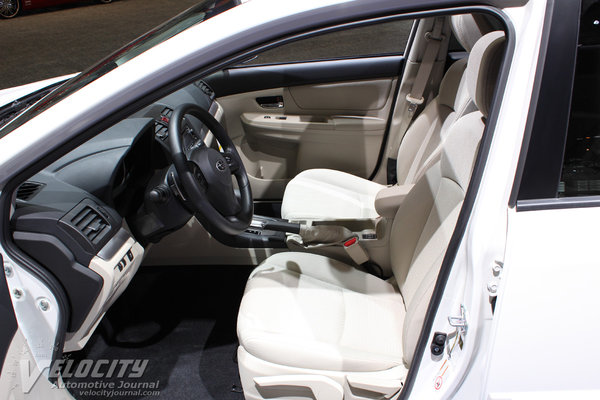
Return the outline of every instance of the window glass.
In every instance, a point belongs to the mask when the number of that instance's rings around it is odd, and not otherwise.
[[[257,57],[244,63],[244,65],[260,65],[280,63],[315,61],[321,60],[376,56],[380,55],[403,54],[405,50],[413,22],[413,20],[395,20],[377,24],[357,27],[339,31],[327,33],[289,43],[264,52]]]
[[[584,1],[582,3],[582,15],[580,24],[579,43],[577,54],[577,60],[570,115],[568,132],[561,180],[558,191],[559,196],[577,196],[600,195],[600,1]]]
[[[241,4],[240,0],[202,0],[196,5],[128,44],[94,66],[79,74],[57,89],[45,95],[48,92],[42,92],[45,96],[31,108],[31,104],[42,97],[31,99],[29,95],[24,99],[20,99],[9,105],[10,109],[0,108],[0,139],[4,136],[68,96],[95,80],[135,57],[191,27],[236,6]],[[27,109],[27,110],[14,119],[21,111]]]

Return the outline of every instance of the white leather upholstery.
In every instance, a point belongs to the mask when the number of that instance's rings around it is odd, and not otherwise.
[[[469,96],[464,72],[468,61],[463,59],[456,62],[448,69],[441,83],[439,94],[428,104],[411,125],[402,141],[397,154],[396,171],[399,184],[411,184],[416,182],[435,162],[439,161],[440,151],[440,145],[449,127],[456,119],[470,111],[475,109]]]
[[[376,218],[378,214],[374,205],[376,194],[386,186],[341,171],[326,169],[313,169],[301,172],[287,184],[284,194],[281,213],[284,219],[300,221],[307,220]],[[432,165],[439,160],[439,146],[446,129],[460,114],[467,110],[471,102],[468,94],[463,72],[466,66],[466,60],[460,60],[453,64],[446,74],[440,87],[440,93],[421,113],[408,130],[399,148],[397,159],[397,174],[399,183],[404,184],[414,183]]]
[[[282,218],[295,221],[316,220],[375,218],[379,216],[375,208],[374,201],[377,194],[385,186],[335,170],[321,169],[304,171],[292,179],[286,187],[282,203]],[[407,131],[398,149],[396,168],[397,182],[402,185],[413,184],[434,164],[439,160],[441,143],[448,128],[458,118],[475,109],[467,88],[465,69],[468,62],[464,59],[456,62],[448,69],[440,85],[439,93],[418,116]],[[451,17],[455,36],[470,51],[474,43],[485,33],[491,31],[491,27],[484,17],[465,14]]]
[[[441,161],[427,171],[426,175],[417,183],[398,211],[393,221],[390,251],[392,267],[399,289],[403,296],[407,309],[403,327],[403,354],[406,365],[410,365],[440,267],[460,211],[470,177],[481,136],[485,127],[480,112],[476,111],[461,118],[453,125],[443,146]]]
[[[502,52],[497,50],[504,44],[504,33],[500,31],[496,31],[486,35],[475,44],[469,57],[471,59],[467,68],[467,86],[470,96],[479,110],[487,117],[491,105],[493,92],[495,88],[497,79],[499,72],[499,67],[503,56]]]
[[[324,220],[332,218],[341,219],[374,218],[378,216],[374,206],[374,201],[377,193],[386,186],[341,171],[326,169],[311,169],[302,172],[289,182],[285,191],[281,213],[283,218],[291,220]]]
[[[402,342],[401,333],[405,310],[401,295],[391,284],[340,262],[322,256],[305,253],[281,253],[271,257],[253,272],[248,282],[238,318],[238,335],[241,346],[252,355],[273,363],[297,367],[326,370],[357,372],[384,370],[402,364]]]
[[[494,30],[490,22],[482,14],[462,14],[460,15],[455,15],[451,17],[451,24],[452,30],[457,40],[467,52],[471,52],[474,45],[482,36]]]
[[[478,110],[459,118],[450,128],[442,147],[441,160],[433,165],[416,183],[395,215],[390,240],[390,255],[395,285],[359,271],[343,263],[321,256],[303,253],[281,253],[269,258],[250,275],[240,308],[238,320],[238,335],[240,342],[240,374],[247,399],[263,399],[256,386],[258,376],[274,376],[281,386],[275,397],[286,395],[284,375],[293,370],[295,385],[304,370],[307,377],[320,376],[319,384],[331,385],[332,392],[339,393],[344,378],[358,373],[375,374],[387,382],[401,382],[406,368],[410,366],[426,312],[448,244],[455,227],[470,179],[485,121],[484,115]],[[502,36],[494,33],[485,36],[473,47],[482,57],[474,57],[468,61],[478,65],[466,71],[496,78],[499,63],[487,62],[502,53]],[[468,76],[480,85],[493,86],[487,79]],[[357,399],[351,389],[344,389],[344,399]]]

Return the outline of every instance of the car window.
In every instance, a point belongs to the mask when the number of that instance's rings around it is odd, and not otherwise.
[[[582,1],[582,14],[580,25],[575,76],[571,102],[571,106],[567,139],[566,143],[561,181],[558,190],[559,196],[579,196],[600,195],[600,1]]]
[[[243,66],[254,65],[263,65],[280,63],[303,62],[324,60],[400,54],[404,53],[414,20],[395,20],[376,24],[356,27],[344,30],[327,33],[295,41],[261,53],[257,57],[245,62]]]

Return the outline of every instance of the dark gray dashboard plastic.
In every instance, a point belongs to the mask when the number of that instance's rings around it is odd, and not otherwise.
[[[135,118],[122,121],[67,154],[48,167],[47,171],[55,174],[58,179],[67,182],[88,192],[101,197],[111,186],[111,181],[121,161],[142,133],[153,128],[155,121],[151,118]]]
[[[93,305],[103,285],[102,277],[74,260],[72,252],[59,240],[55,236],[41,233],[23,232],[15,232],[13,236],[18,246],[38,262],[46,267],[60,282],[66,292],[71,309],[71,314],[66,331],[74,332],[81,326]]]
[[[49,173],[41,173],[35,176],[37,181],[45,184],[44,188],[27,202],[19,202],[11,221],[14,241],[22,250],[56,277],[65,290],[71,311],[67,327],[70,332],[76,331],[82,324],[94,303],[104,283],[100,276],[88,268],[91,259],[103,248],[122,226],[122,219],[114,210],[106,206],[87,192],[57,179]],[[80,204],[92,206],[109,225],[104,228],[106,232],[92,243],[75,228],[70,228],[64,218]]]
[[[31,204],[17,208],[13,220],[13,240],[22,250],[52,273],[60,282],[67,294],[71,310],[67,331],[76,331],[84,321],[95,301],[103,285],[103,278],[88,268],[92,258],[100,251],[121,228],[122,220],[113,209],[105,207],[85,196],[80,202],[66,212],[64,200],[54,203],[58,208],[51,208],[52,203],[45,205],[37,205]],[[84,208],[91,209],[103,222],[102,229],[96,239],[90,239],[70,221]],[[81,197],[89,194],[79,191]]]
[[[202,84],[200,80],[183,88],[169,95],[133,114],[131,118],[150,117],[155,117],[160,114],[160,113],[164,107],[168,107],[172,109],[176,108],[179,104],[193,103],[206,110],[209,110],[212,104],[213,98],[202,91]]]
[[[76,331],[83,323],[101,290],[103,283],[102,277],[88,268],[92,258],[98,255],[106,259],[112,256],[111,239],[118,243],[123,243],[122,217],[105,203],[112,204],[113,196],[111,191],[115,189],[115,177],[123,171],[124,184],[128,184],[125,170],[126,157],[143,137],[152,140],[154,134],[155,120],[165,106],[173,108],[184,101],[193,101],[208,110],[212,104],[212,99],[204,85],[192,84],[147,108],[140,113],[114,125],[60,158],[44,170],[29,179],[40,186],[24,200],[19,199],[11,222],[14,241],[26,254],[42,265],[56,277],[65,290],[71,310],[67,331]],[[89,210],[101,220],[99,233],[95,236],[96,226],[91,227],[92,235],[88,235],[88,225],[84,223],[85,232],[75,224],[77,216],[85,210]],[[145,151],[146,147],[142,146],[137,151]],[[142,157],[150,156],[144,153]]]

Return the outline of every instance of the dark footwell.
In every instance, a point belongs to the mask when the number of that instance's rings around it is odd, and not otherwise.
[[[135,399],[192,399],[243,400],[243,394],[231,389],[240,387],[235,354],[237,348],[236,327],[237,312],[250,267],[149,267],[141,268],[129,287],[109,311],[83,351],[65,355],[71,362],[65,361],[63,370],[66,384],[74,397],[81,400],[114,398]]]

